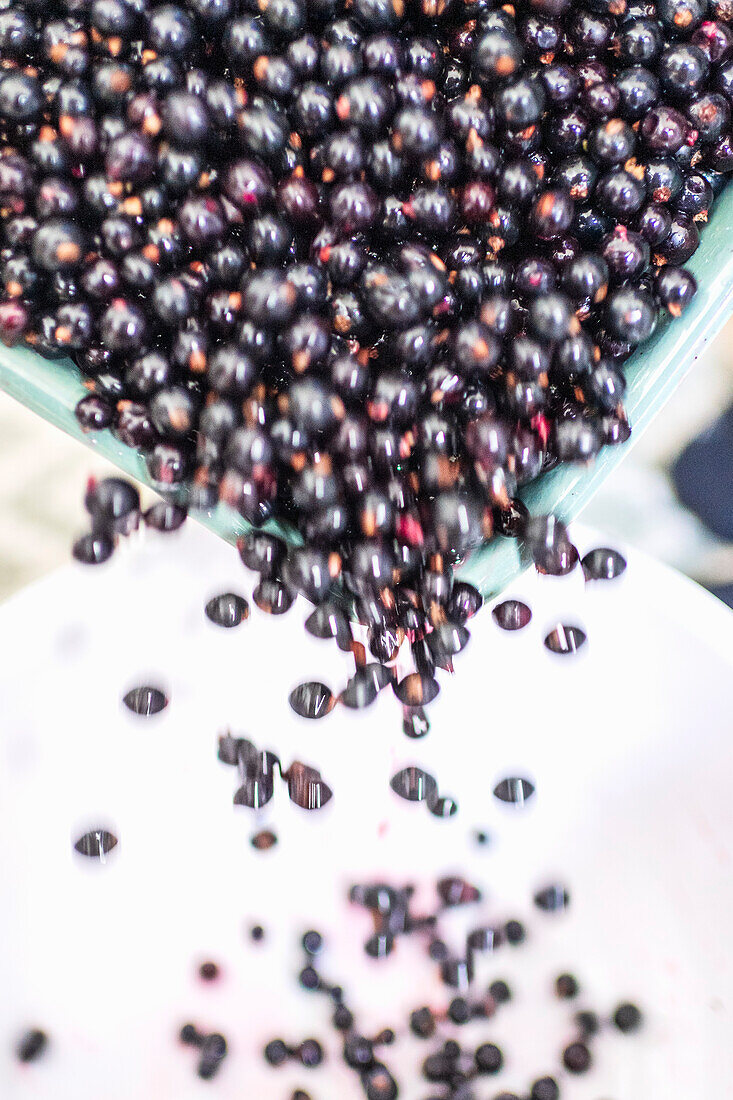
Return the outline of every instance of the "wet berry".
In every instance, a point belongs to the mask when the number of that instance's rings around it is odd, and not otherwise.
[[[350,650],[353,631],[333,601],[353,604],[377,664],[358,668],[340,684],[344,705],[365,708],[392,681],[411,737],[425,733],[421,709],[439,692],[439,669],[451,669],[482,597],[451,570],[491,536],[522,537],[539,570],[559,577],[573,570],[578,554],[561,525],[527,515],[518,492],[559,462],[590,463],[601,448],[628,438],[622,362],[654,333],[660,311],[679,317],[695,295],[695,280],[683,269],[732,167],[733,37],[724,0],[591,0],[586,6],[551,0],[494,8],[480,0],[261,0],[197,0],[149,5],[143,0],[65,0],[61,5],[5,0],[0,11],[0,340],[79,367],[89,391],[76,397],[77,426],[93,436],[105,430],[142,453],[150,479],[167,497],[146,515],[146,525],[173,531],[187,507],[209,513],[221,503],[248,525],[240,553],[259,574],[252,598],[259,609],[279,615],[301,594],[311,602],[308,631]],[[139,506],[76,544],[81,560],[102,561],[137,519]],[[216,623],[236,622],[244,612],[232,593],[208,604]],[[569,653],[583,632],[567,623],[546,637],[557,652]],[[524,626],[525,613],[505,600],[494,616],[503,628]],[[382,669],[405,644],[414,651],[396,679]],[[391,1080],[377,1069],[366,1090],[388,1097]],[[435,798],[434,812],[448,812],[453,800]]]

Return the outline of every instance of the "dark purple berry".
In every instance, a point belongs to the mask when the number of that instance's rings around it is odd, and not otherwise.
[[[16,1058],[23,1063],[28,1063],[33,1061],[42,1056],[48,1045],[48,1037],[44,1031],[37,1029],[31,1029],[24,1034],[18,1042],[16,1046]]]
[[[642,1020],[642,1015],[637,1006],[631,1003],[623,1003],[616,1008],[613,1017],[613,1021],[618,1030],[626,1034],[635,1031],[641,1026]]]

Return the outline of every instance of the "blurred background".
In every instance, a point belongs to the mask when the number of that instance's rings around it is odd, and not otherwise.
[[[612,543],[614,534],[686,573],[733,606],[733,319],[706,351],[660,415],[583,513],[583,520],[606,534]],[[0,600],[69,559],[71,541],[84,529],[83,494],[87,477],[114,472],[109,464],[0,392]]]

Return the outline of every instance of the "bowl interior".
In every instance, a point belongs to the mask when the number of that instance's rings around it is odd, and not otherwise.
[[[372,929],[367,914],[345,903],[353,881],[416,882],[420,908],[433,905],[433,883],[440,873],[464,873],[483,887],[486,901],[449,920],[446,935],[460,950],[463,925],[522,918],[530,932],[525,949],[502,948],[482,963],[481,982],[506,977],[516,993],[505,1013],[465,1037],[500,1042],[508,1058],[496,1087],[525,1092],[533,1075],[552,1070],[577,1007],[611,1008],[626,997],[641,1003],[648,1022],[637,1038],[604,1033],[589,1077],[563,1080],[563,1097],[731,1096],[728,1035],[733,974],[727,933],[733,914],[730,700],[733,624],[730,613],[696,586],[629,551],[627,571],[617,581],[584,584],[580,568],[563,580],[525,575],[509,593],[532,607],[532,622],[512,635],[499,629],[487,609],[471,622],[472,639],[428,714],[432,728],[422,741],[404,737],[400,707],[388,689],[363,713],[337,707],[319,722],[299,718],[287,704],[291,688],[304,680],[321,680],[337,693],[348,675],[348,660],[332,646],[303,634],[304,602],[284,621],[258,613],[231,631],[212,625],[202,610],[208,598],[227,589],[250,596],[248,580],[224,542],[189,524],[168,539],[151,535],[93,572],[72,566],[10,600],[0,612],[0,633],[11,641],[0,669],[0,845],[5,881],[0,917],[0,1077],[11,1100],[129,1100],[130,1095],[164,1098],[255,1095],[284,1100],[298,1087],[319,1096],[361,1097],[359,1081],[341,1065],[326,999],[298,990],[299,936],[311,925],[328,937],[322,972],[343,985],[364,1029],[402,1028],[408,1010],[448,999],[421,942],[406,941],[385,961],[367,960],[361,947]],[[263,811],[234,807],[237,772],[217,760],[217,737],[227,729],[277,753],[286,766],[296,759],[317,767],[335,793],[324,810],[309,813],[290,802],[284,783]],[[393,794],[389,778],[408,765],[423,767],[458,804],[456,815],[442,820]],[[187,1019],[226,1035],[232,1051],[213,1087],[194,1077],[195,1054],[175,1041]],[[265,1041],[280,1035],[291,1041],[315,1035],[330,1057],[319,1070],[267,1069],[260,1055]],[[415,1040],[403,1039],[387,1053],[406,1100],[426,1095],[416,1072],[428,1049]],[[47,1058],[21,1068],[10,1056],[17,1033],[31,1024],[46,1028],[52,1040]],[[123,694],[144,682],[164,689],[170,704],[157,716],[142,718],[120,704]],[[73,853],[74,839],[102,826],[120,838],[104,865]],[[573,903],[563,914],[540,914],[530,902],[534,890],[558,879],[569,887]],[[542,642],[557,622],[581,627],[589,639],[574,656],[556,656]],[[575,971],[584,996],[561,1012],[548,991],[557,972]],[[536,789],[523,806],[497,801],[491,791],[508,776],[527,778]],[[205,958],[222,966],[220,981],[206,985],[195,972]],[[277,833],[277,847],[256,852],[250,838],[264,828]],[[581,552],[599,543],[597,535],[574,531]],[[267,929],[263,944],[252,943],[247,929],[256,922]],[[489,834],[489,845],[476,844],[475,830]]]

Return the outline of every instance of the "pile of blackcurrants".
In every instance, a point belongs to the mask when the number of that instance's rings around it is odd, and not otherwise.
[[[695,294],[695,279],[681,267],[697,248],[700,227],[733,166],[733,5],[730,0],[521,0],[501,6],[486,0],[0,0],[0,338],[52,357],[71,356],[88,382],[76,416],[87,431],[106,429],[145,454],[152,482],[205,510],[224,500],[257,529],[241,546],[246,563],[260,569],[272,608],[287,606],[293,589],[320,605],[345,586],[382,660],[391,639],[419,641],[476,610],[466,589],[451,603],[452,565],[494,532],[526,538],[540,568],[561,573],[576,564],[564,527],[546,517],[529,523],[517,489],[561,461],[584,461],[628,437],[622,363],[654,330],[661,309],[677,317]],[[259,528],[272,518],[288,523],[302,545],[293,549]],[[447,628],[429,652],[441,664],[465,635]]]

